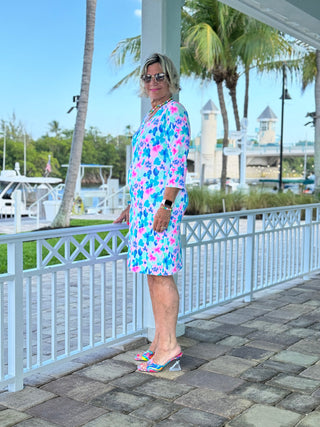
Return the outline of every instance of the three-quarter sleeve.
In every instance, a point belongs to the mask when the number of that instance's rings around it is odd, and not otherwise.
[[[174,102],[168,106],[166,117],[166,132],[168,152],[170,162],[166,184],[167,187],[185,188],[185,181],[187,170],[187,159],[190,141],[190,128],[188,115],[185,109],[181,104]]]

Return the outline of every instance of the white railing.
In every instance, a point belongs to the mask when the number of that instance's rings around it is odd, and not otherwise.
[[[143,276],[128,272],[126,262],[126,225],[108,225],[73,228],[0,236],[0,260],[5,260],[0,277],[0,385],[12,391],[22,389],[24,376],[39,371],[50,364],[55,364],[106,343],[113,343],[138,334],[144,334],[152,325],[150,304]],[[181,227],[184,267],[176,276],[181,298],[179,316],[181,320],[189,315],[238,298],[250,298],[254,292],[309,273],[320,269],[320,204],[185,217]],[[34,264],[30,269],[23,268],[27,253],[34,252]]]
[[[251,298],[253,293],[295,278],[303,276],[320,269],[320,205],[309,205],[210,215],[202,215],[185,218],[182,224],[182,236],[185,241],[183,247],[184,268],[180,273],[179,283],[181,296],[180,309],[180,318],[199,311],[243,297]]]

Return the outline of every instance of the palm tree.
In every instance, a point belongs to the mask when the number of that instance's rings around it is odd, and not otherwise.
[[[188,0],[182,14],[181,74],[198,77],[204,80],[214,80],[217,86],[220,109],[222,114],[224,131],[223,146],[228,146],[228,138],[229,128],[227,111],[223,91],[223,83],[225,80],[228,60],[231,56],[229,39],[232,38],[232,32],[238,32],[237,28],[235,24],[235,17],[242,14],[215,0]],[[134,61],[138,62],[140,58],[141,36],[131,38],[121,41],[112,52],[111,57],[117,65],[123,65],[128,54],[131,55]],[[226,177],[227,157],[223,156],[221,179],[222,188],[225,188]],[[139,71],[139,66],[112,88],[115,89],[127,81],[130,77],[138,75]],[[218,29],[215,32],[213,28]]]
[[[49,123],[49,132],[54,134],[57,139],[60,135],[61,131],[60,125],[59,127],[59,122],[55,120],[54,120]]]
[[[309,84],[315,83],[315,112],[311,113],[315,129],[314,148],[314,162],[315,184],[315,192],[316,196],[320,197],[320,50],[311,50],[309,48],[307,54],[303,57],[302,76],[302,90],[305,90]]]
[[[315,80],[315,107],[316,105],[315,114],[315,139],[314,143],[315,157],[315,171],[316,181],[315,185],[316,189],[316,195],[319,196],[320,194],[320,51],[316,49],[316,68],[317,70]]]
[[[69,164],[61,206],[52,224],[52,227],[67,227],[70,223],[70,217],[74,196],[75,188],[81,160],[83,142],[85,131],[85,126],[87,111],[92,64],[94,45],[95,15],[96,17],[96,0],[86,0],[86,33],[82,75],[80,96],[78,104],[76,120],[73,136],[70,155]]]
[[[186,33],[187,35],[185,42],[193,51],[194,56],[203,69],[200,74],[205,74],[207,79],[213,79],[217,85],[218,96],[224,131],[223,140],[223,148],[227,147],[229,143],[229,120],[224,98],[223,83],[226,82],[229,86],[231,97],[233,97],[235,117],[240,129],[240,122],[237,108],[236,97],[236,86],[239,76],[237,72],[238,56],[234,54],[234,43],[240,36],[243,29],[243,15],[239,12],[221,3],[217,0],[190,0],[186,2],[190,16],[189,23],[191,24]],[[224,190],[226,185],[227,157],[222,153],[221,189]]]
[[[292,50],[290,43],[288,43],[282,33],[277,30],[246,15],[239,16],[238,26],[242,28],[239,36],[235,41],[233,46],[235,55],[239,58],[242,71],[245,77],[245,89],[243,113],[243,118],[248,118],[249,94],[250,69],[259,67],[259,65],[268,62],[273,62],[281,56],[287,57]],[[232,102],[234,115],[236,126],[236,130],[240,131],[241,127],[236,92],[238,80],[241,75],[236,67],[227,74],[226,83]],[[241,159],[239,155],[239,172],[241,169]]]
[[[245,75],[245,90],[243,116],[248,119],[249,91],[250,69],[255,68],[262,71],[265,64],[275,63],[279,63],[278,68],[275,64],[274,68],[280,70],[282,69],[283,58],[289,58],[293,51],[292,44],[288,42],[283,34],[277,30],[246,15],[242,15],[242,19],[243,31],[234,44],[234,49],[236,54],[239,58]],[[268,71],[273,71],[273,67],[269,67]]]
[[[218,96],[223,123],[224,134],[223,141],[223,148],[229,144],[229,121],[224,97],[223,84],[227,87],[232,100],[234,114],[237,130],[240,130],[240,121],[236,93],[236,88],[240,74],[238,69],[241,64],[245,72],[246,82],[246,92],[244,106],[244,117],[247,117],[248,107],[249,73],[250,68],[257,66],[265,61],[270,61],[280,54],[285,52],[289,45],[278,31],[247,16],[221,3],[217,0],[187,0],[182,11],[181,45],[181,74],[207,80],[214,80],[217,85]],[[120,42],[113,51],[111,56],[117,65],[123,65],[127,55],[131,55],[135,61],[139,62],[141,37],[137,36]],[[221,178],[222,189],[225,188],[227,162],[227,157],[223,155]],[[117,88],[131,77],[139,75],[139,66],[118,83],[113,89]]]

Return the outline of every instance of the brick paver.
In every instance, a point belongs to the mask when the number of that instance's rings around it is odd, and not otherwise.
[[[171,372],[167,369],[157,374],[147,374],[136,371],[135,354],[148,346],[145,339],[138,338],[132,342],[110,348],[104,347],[92,353],[77,357],[72,361],[33,375],[25,379],[25,389],[17,393],[0,392],[0,427],[18,426],[23,427],[52,427],[56,426],[79,427],[135,427],[171,426],[247,427],[319,427],[320,420],[320,275],[307,281],[295,282],[258,298],[250,303],[226,306],[224,313],[220,308],[206,317],[206,312],[194,317],[186,326],[185,335],[179,339],[184,355],[181,362],[182,372]]]

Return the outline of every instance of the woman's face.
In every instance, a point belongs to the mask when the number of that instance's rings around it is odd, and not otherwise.
[[[162,67],[161,67],[160,63],[155,63],[148,66],[146,75],[147,74],[152,76],[150,83],[144,82],[145,89],[147,94],[150,99],[151,103],[155,103],[160,102],[165,100],[171,96],[168,83],[166,78],[162,81],[157,82],[154,77],[154,75],[159,73],[163,73]]]

